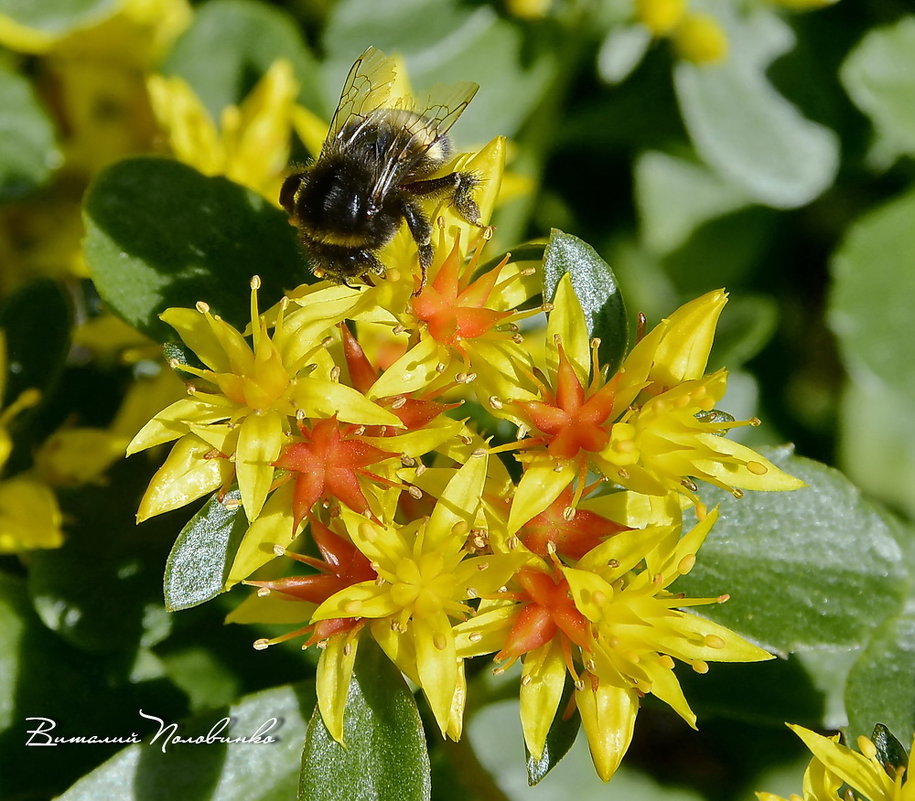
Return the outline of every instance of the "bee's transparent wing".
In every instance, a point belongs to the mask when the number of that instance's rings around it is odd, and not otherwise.
[[[368,47],[352,66],[344,84],[339,102],[331,122],[325,145],[325,150],[330,142],[339,138],[344,127],[351,120],[360,120],[364,122],[370,114],[380,108],[388,106],[393,102],[391,95],[396,76],[396,60],[374,47]],[[358,133],[360,126],[348,126],[347,136]]]
[[[401,133],[393,141],[386,155],[386,167],[379,173],[373,187],[373,196],[378,197],[383,196],[393,184],[445,136],[480,88],[475,82],[461,82],[450,85],[436,85],[416,97],[398,97],[391,103],[391,108],[408,112],[408,116],[404,114]],[[417,142],[425,142],[425,147],[417,148]]]
[[[422,128],[434,131],[437,138],[447,133],[472,100],[479,88],[478,84],[467,81],[449,85],[436,85],[413,99],[411,108],[423,121]]]

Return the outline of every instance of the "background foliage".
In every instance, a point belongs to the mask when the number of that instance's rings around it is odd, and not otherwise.
[[[490,3],[482,0],[207,0],[159,52],[126,66],[105,50],[104,26],[118,3],[80,0],[25,4],[0,0],[0,319],[10,361],[3,408],[32,386],[43,391],[41,402],[7,423],[13,444],[3,477],[35,472],[57,493],[66,540],[62,547],[0,556],[0,798],[67,798],[289,799],[297,790],[302,742],[306,759],[321,759],[321,733],[311,728],[314,656],[291,645],[255,653],[250,642],[284,627],[223,626],[223,618],[247,593],[241,589],[178,613],[166,613],[161,582],[165,560],[191,513],[175,512],[134,527],[137,500],[162,453],[122,459],[126,392],[160,370],[154,343],[122,329],[106,335],[103,297],[140,332],[161,341],[168,333],[155,312],[205,298],[230,320],[245,321],[249,275],[261,274],[267,302],[307,277],[282,213],[248,189],[152,154],[164,151],[143,106],[143,73],[183,76],[216,120],[226,105],[240,103],[278,56],[291,62],[302,107],[327,120],[349,64],[369,44],[405,55],[413,85],[475,79],[482,88],[454,131],[459,147],[472,148],[501,133],[511,138],[515,197],[497,211],[497,251],[560,229],[589,243],[614,269],[628,307],[655,321],[688,298],[723,285],[731,292],[712,363],[732,370],[728,412],[765,421],[748,435],[755,445],[795,443],[771,457],[816,490],[803,495],[719,498],[724,513],[682,589],[694,594],[730,593],[733,601],[714,610],[715,618],[784,656],[773,664],[716,666],[708,676],[681,676],[701,720],[699,733],[648,704],[622,772],[608,787],[593,778],[581,741],[545,781],[530,790],[507,680],[480,668],[467,746],[429,740],[433,798],[578,798],[745,799],[756,789],[799,790],[801,750],[782,721],[861,734],[884,721],[905,744],[915,728],[915,641],[911,593],[915,468],[915,360],[912,356],[911,311],[915,297],[915,17],[905,2],[841,3],[806,14],[763,2],[703,1],[728,36],[728,58],[710,66],[683,61],[666,41],[651,41],[625,0]],[[228,710],[242,722],[282,716],[281,747],[211,746],[161,754],[143,744],[24,748],[29,715],[57,719],[61,734],[127,735],[141,725],[138,708],[203,733]],[[60,430],[106,431],[112,454],[93,475],[62,474],[47,449]],[[422,777],[400,778],[392,766],[409,758],[398,752],[339,766],[338,783],[364,770],[425,793]],[[80,150],[78,105],[107,101],[89,127],[97,152]],[[111,94],[93,95],[90,66],[107,63]],[[373,719],[371,687],[353,706],[366,722]],[[395,737],[399,720],[379,720],[365,729]],[[473,784],[486,768],[502,789]],[[67,34],[83,48],[54,45]]]

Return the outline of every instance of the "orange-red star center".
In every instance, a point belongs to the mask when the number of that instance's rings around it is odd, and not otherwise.
[[[315,421],[310,429],[303,421],[300,428],[304,441],[291,444],[284,448],[275,466],[296,473],[293,508],[294,526],[297,527],[320,498],[335,498],[354,510],[364,514],[370,507],[359,485],[358,475],[379,479],[364,468],[397,455],[382,450],[349,433],[356,427],[347,425],[343,432],[336,418]]]
[[[530,568],[523,568],[515,577],[524,590],[516,595],[524,603],[516,618],[503,648],[496,656],[497,660],[516,658],[546,644],[559,634],[582,648],[588,648],[588,622],[575,606],[567,580],[561,577],[557,580],[547,573]]]
[[[544,401],[523,401],[516,404],[533,427],[539,432],[551,455],[561,458],[574,458],[582,450],[592,452],[602,450],[609,442],[611,425],[607,424],[614,410],[615,385],[611,382],[605,385],[588,397],[574,369],[560,346],[555,396]]]

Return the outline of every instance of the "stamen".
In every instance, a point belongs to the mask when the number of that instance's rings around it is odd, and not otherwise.
[[[198,311],[203,314],[208,314],[210,311],[210,305],[203,301],[198,301],[195,306]]]

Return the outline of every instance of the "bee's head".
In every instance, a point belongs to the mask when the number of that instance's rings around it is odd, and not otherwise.
[[[279,202],[283,209],[291,216],[295,216],[296,198],[300,190],[307,182],[308,176],[308,172],[300,172],[288,176],[284,181],[281,188],[279,196]]]

